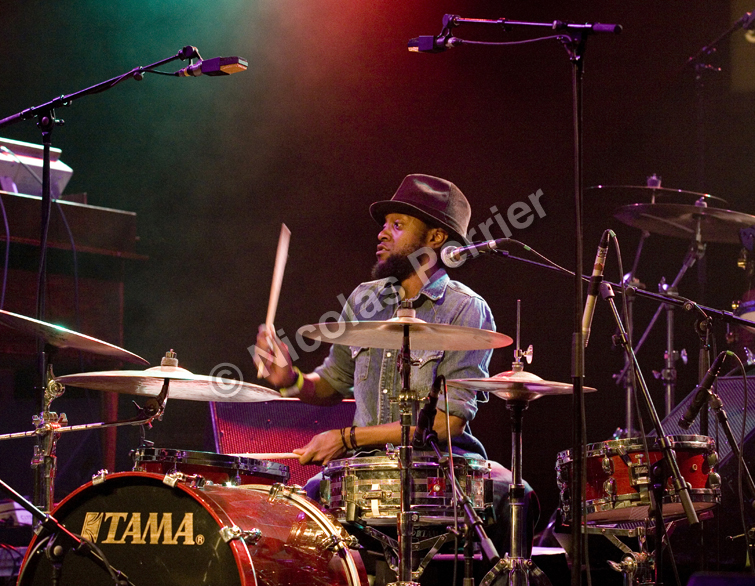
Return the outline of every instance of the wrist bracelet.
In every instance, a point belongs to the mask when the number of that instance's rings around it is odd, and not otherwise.
[[[345,428],[341,428],[340,431],[340,433],[344,449],[348,451],[349,448],[348,448],[345,437]]]
[[[350,441],[352,445],[351,448],[352,450],[358,448],[356,440],[355,433],[356,426],[352,426],[350,430]]]
[[[280,392],[283,397],[295,397],[299,395],[303,387],[304,383],[304,375],[298,367],[294,366],[293,370],[296,375],[296,380],[292,385],[279,389]]]

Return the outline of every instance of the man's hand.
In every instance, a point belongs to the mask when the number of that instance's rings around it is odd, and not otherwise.
[[[297,448],[291,451],[300,456],[299,460],[300,464],[312,464],[325,465],[330,461],[341,455],[345,454],[346,450],[342,442],[340,430],[336,429],[326,431],[314,436],[307,445],[302,448]]]
[[[254,356],[255,364],[260,368],[262,376],[272,384],[278,387],[288,387],[295,383],[297,376],[293,369],[292,362],[287,347],[273,332],[269,332],[264,324],[259,326],[255,347]]]

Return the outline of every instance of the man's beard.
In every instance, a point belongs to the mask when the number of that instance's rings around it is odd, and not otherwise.
[[[402,282],[415,273],[415,268],[407,254],[391,254],[388,258],[383,261],[379,261],[373,266],[371,274],[374,280],[394,277],[398,282]]]

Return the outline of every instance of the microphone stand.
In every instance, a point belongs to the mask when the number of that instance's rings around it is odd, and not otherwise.
[[[463,18],[455,15],[444,15],[442,36],[447,37],[444,46],[459,46],[468,41],[450,36],[452,28],[465,23],[480,25],[493,25],[507,32],[515,27],[547,29],[555,34],[566,50],[572,67],[571,74],[573,117],[573,143],[575,236],[574,327],[572,342],[573,423],[574,518],[581,519],[583,495],[585,483],[584,442],[584,341],[582,331],[583,284],[581,277],[583,270],[583,203],[583,102],[582,95],[584,65],[583,57],[587,39],[590,34],[601,33],[618,34],[622,29],[621,25],[593,23],[577,24],[555,20],[547,23],[514,21],[503,18],[495,20]],[[572,528],[572,555],[571,586],[580,586],[582,579],[582,563],[584,556],[585,537],[581,533],[581,525],[576,522]],[[497,44],[493,43],[475,43],[480,44]]]
[[[79,535],[72,532],[51,515],[45,513],[26,499],[0,478],[0,489],[35,517],[41,526],[40,535],[45,532],[51,535],[47,547],[47,555],[53,567],[53,584],[59,584],[62,571],[63,559],[68,550],[87,557],[110,575],[117,586],[133,586],[126,575],[112,566],[106,559],[99,548]]]
[[[76,99],[92,94],[104,92],[127,79],[132,78],[138,81],[143,79],[144,73],[149,73],[161,65],[179,59],[183,60],[198,57],[197,48],[187,45],[175,55],[144,67],[139,66],[126,73],[77,92],[55,98],[45,103],[28,108],[10,116],[0,119],[0,129],[21,121],[35,118],[42,133],[43,153],[42,194],[41,207],[36,318],[41,321],[45,320],[46,307],[45,301],[47,285],[47,241],[51,211],[51,178],[50,151],[52,143],[51,135],[55,126],[62,126],[65,122],[56,118],[55,109],[64,106],[69,106]],[[48,356],[43,339],[37,337],[37,384],[38,400],[37,404],[41,420],[46,421],[51,417],[45,401],[45,392],[48,382]],[[43,466],[35,466],[34,493],[34,503],[39,506],[45,506],[46,494],[49,490]],[[37,453],[45,453],[46,448],[41,435],[37,444]]]
[[[680,471],[671,442],[665,433],[660,419],[655,408],[635,354],[629,340],[620,315],[614,301],[615,296],[611,285],[605,282],[600,285],[601,296],[608,301],[619,331],[619,340],[625,351],[630,357],[634,366],[636,381],[645,401],[645,405],[656,431],[660,447],[672,478],[672,484],[678,495],[690,526],[698,525],[699,521],[690,496],[689,488]],[[660,502],[655,504],[660,507]]]

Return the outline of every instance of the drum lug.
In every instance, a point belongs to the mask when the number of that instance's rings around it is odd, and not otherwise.
[[[173,488],[175,487],[178,482],[185,482],[190,486],[196,488],[203,488],[205,484],[205,478],[200,475],[187,475],[180,472],[173,472],[175,473],[166,474],[163,479],[163,483]]]
[[[609,475],[614,475],[614,468],[612,459],[606,455],[604,455],[601,461],[601,465],[603,472]]]
[[[254,545],[259,541],[262,536],[261,529],[255,528],[246,531],[242,530],[237,526],[231,527],[224,527],[219,530],[222,540],[227,543],[235,539],[243,540],[248,545]]]
[[[614,477],[609,477],[603,484],[603,489],[605,494],[612,497],[615,493],[616,487],[616,483]]]
[[[721,478],[719,474],[715,472],[709,472],[706,484],[706,488],[711,489],[716,489],[720,488],[721,484]]]
[[[104,482],[109,472],[107,469],[102,469],[92,476],[92,485],[98,485]]]

